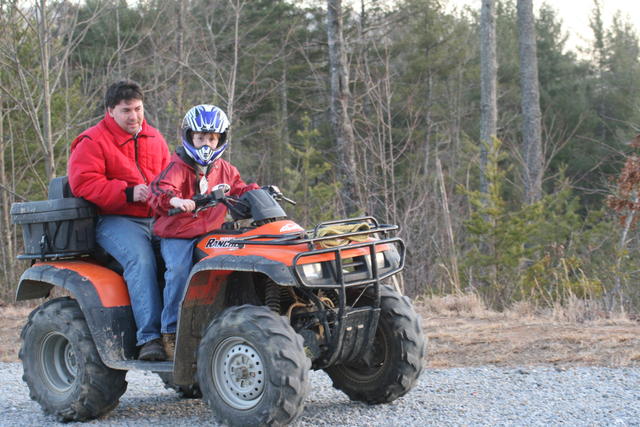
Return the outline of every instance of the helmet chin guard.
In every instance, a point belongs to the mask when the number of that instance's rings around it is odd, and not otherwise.
[[[229,143],[224,143],[223,145],[218,147],[214,149],[206,145],[199,148],[195,148],[192,144],[188,142],[183,138],[182,142],[186,152],[197,163],[203,166],[206,166],[214,162],[221,157],[226,148]]]

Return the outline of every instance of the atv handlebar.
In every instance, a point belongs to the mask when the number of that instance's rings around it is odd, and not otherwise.
[[[224,202],[225,197],[233,197],[231,196],[225,196],[225,188],[217,188],[207,194],[201,194],[195,195],[192,199],[195,203],[196,207],[193,212],[196,216],[198,212],[202,210],[216,205],[220,202]],[[186,212],[179,208],[173,208],[168,211],[168,216],[172,216],[184,212]]]
[[[221,185],[214,188],[210,193],[206,194],[195,195],[192,199],[195,203],[196,207],[193,213],[196,217],[199,211],[215,206],[219,203],[223,203],[230,210],[235,212],[241,216],[244,211],[250,210],[250,206],[246,205],[242,200],[235,196],[227,196],[225,193],[229,191],[229,185]],[[283,200],[295,206],[296,202],[284,196],[278,187],[273,185],[263,186],[261,189],[267,191],[272,198],[277,201]],[[172,208],[168,210],[168,216],[172,216],[184,212],[181,208]]]

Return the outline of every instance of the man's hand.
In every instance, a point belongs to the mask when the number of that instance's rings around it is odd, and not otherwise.
[[[139,184],[133,187],[133,198],[134,202],[143,202],[147,200],[149,196],[149,189],[147,185],[143,184]]]
[[[196,204],[193,200],[189,199],[183,199],[176,197],[174,197],[170,199],[170,203],[174,208],[178,208],[185,212],[191,211],[195,210],[196,206]]]

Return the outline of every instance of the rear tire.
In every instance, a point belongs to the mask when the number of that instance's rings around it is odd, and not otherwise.
[[[421,329],[420,318],[413,309],[409,299],[388,286],[381,286],[381,312],[372,348],[367,356],[368,361],[362,360],[347,364],[335,365],[324,369],[333,381],[333,386],[342,391],[352,400],[373,404],[388,403],[406,394],[414,385],[423,369],[423,359],[425,355],[425,339]],[[362,305],[369,305],[374,301],[369,293],[362,298]]]
[[[33,311],[21,333],[23,344],[19,353],[24,372],[23,379],[28,385],[31,398],[39,403],[46,414],[53,415],[60,421],[81,421],[100,417],[118,406],[119,398],[127,389],[126,371],[111,369],[104,365],[97,351],[82,311],[75,300],[65,297],[48,301]]]
[[[262,306],[243,305],[229,308],[211,322],[199,346],[197,370],[199,383],[204,397],[218,422],[232,426],[256,426],[261,425],[278,426],[292,423],[303,411],[305,398],[309,389],[308,373],[311,363],[304,353],[302,337],[296,333],[285,319]]]

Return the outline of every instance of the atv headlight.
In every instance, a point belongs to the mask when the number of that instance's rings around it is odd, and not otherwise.
[[[385,259],[384,252],[376,252],[375,256],[377,268],[379,270],[385,267]]]
[[[320,263],[314,263],[310,264],[306,264],[302,265],[302,270],[306,278],[310,280],[314,280],[321,279],[323,276],[322,271],[322,267]]]

